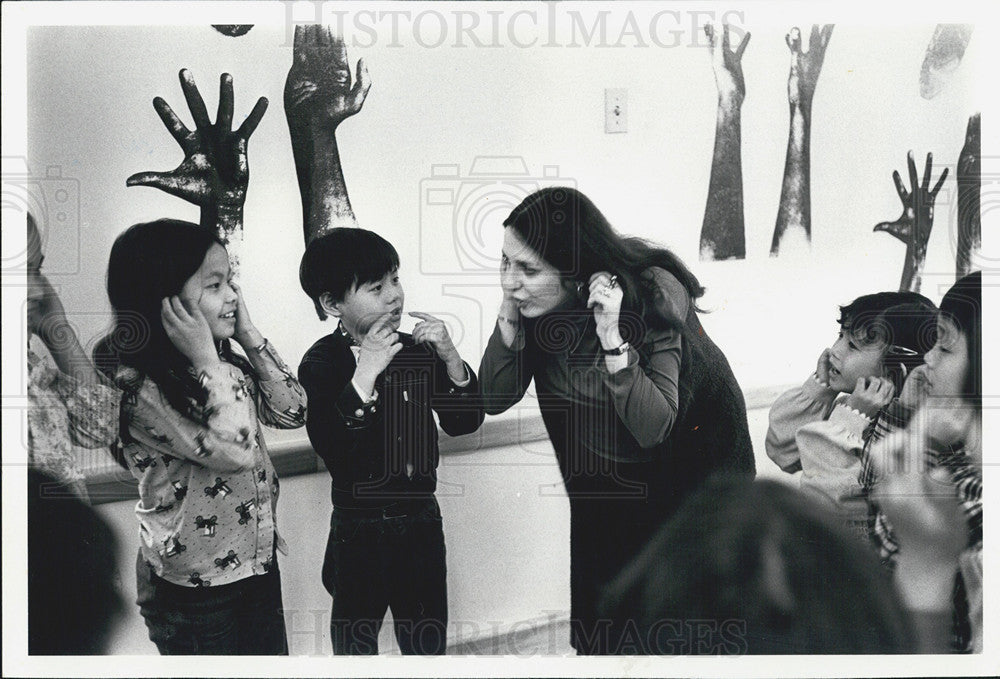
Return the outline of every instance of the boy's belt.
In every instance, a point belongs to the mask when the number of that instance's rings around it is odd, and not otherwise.
[[[435,499],[431,496],[414,499],[403,500],[376,507],[346,507],[334,504],[333,511],[345,517],[356,518],[383,519],[402,518],[414,515],[426,509],[430,503]]]

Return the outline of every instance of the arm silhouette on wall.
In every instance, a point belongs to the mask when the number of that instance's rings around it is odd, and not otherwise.
[[[745,32],[736,50],[730,49],[730,30],[728,25],[723,25],[721,39],[711,24],[706,24],[705,32],[710,42],[713,68],[718,91],[718,101],[715,142],[709,188],[700,241],[700,259],[706,260],[742,259],[746,256],[741,156],[741,107],[746,94],[741,61],[743,53],[750,39],[750,32]]]
[[[958,161],[957,170],[958,198],[958,225],[956,263],[956,277],[961,278],[973,270],[981,248],[981,158],[980,113],[975,113],[968,121],[966,139]]]
[[[791,52],[791,63],[788,84],[790,112],[789,134],[784,174],[778,213],[770,252],[772,256],[777,256],[782,245],[790,236],[807,244],[811,241],[810,192],[810,134],[813,97],[829,40],[835,26],[828,24],[821,28],[817,25],[812,26],[807,53],[802,51],[802,41],[799,29],[795,26],[786,37],[786,42]]]
[[[293,62],[287,77],[284,92],[284,101],[302,203],[304,236],[306,243],[325,230],[336,227],[356,227],[357,223],[350,202],[338,152],[336,130],[341,122],[361,110],[371,84],[363,59],[358,59],[353,86],[344,41],[321,24],[296,26],[294,37]]]
[[[163,98],[157,96],[153,101],[154,108],[168,130],[184,151],[184,159],[176,169],[166,172],[141,172],[128,177],[126,186],[148,186],[158,188],[201,207],[201,225],[216,231],[223,243],[240,242],[243,235],[243,210],[249,177],[248,142],[267,109],[268,100],[262,96],[238,129],[232,130],[234,106],[233,83],[231,74],[223,73],[220,78],[219,104],[215,123],[210,122],[205,104],[190,71],[183,69],[179,74],[181,87],[195,123],[195,130],[189,130]]]
[[[934,204],[936,197],[948,174],[946,167],[933,189],[929,189],[932,170],[932,153],[927,154],[922,183],[918,184],[917,172],[912,150],[907,156],[910,190],[905,189],[898,171],[892,173],[897,193],[903,205],[903,211],[900,217],[892,222],[882,222],[874,227],[874,231],[882,231],[890,234],[901,241],[907,246],[899,290],[904,291],[919,292],[921,284],[921,277],[934,216]]]
[[[971,37],[974,26],[961,24],[938,24],[927,47],[920,74],[920,93],[923,98],[928,100],[937,96],[945,87],[951,74],[959,67]]]

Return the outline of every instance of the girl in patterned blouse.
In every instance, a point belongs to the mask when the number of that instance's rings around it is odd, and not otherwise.
[[[140,500],[136,508],[141,542],[137,567],[138,601],[152,640],[163,654],[287,654],[276,551],[288,551],[276,530],[275,514],[278,484],[259,424],[291,429],[304,424],[305,395],[295,378],[250,320],[239,286],[234,283],[226,249],[211,230],[190,223],[167,219],[132,226],[117,238],[111,252],[106,285],[115,316],[114,328],[102,345],[113,358],[116,381],[124,392],[121,408],[121,456],[139,483]],[[242,346],[246,359],[232,351],[230,339]]]

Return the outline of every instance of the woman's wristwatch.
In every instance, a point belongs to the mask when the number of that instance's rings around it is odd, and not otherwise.
[[[602,353],[607,356],[620,356],[624,354],[628,351],[630,347],[629,343],[625,341],[617,347],[612,349],[602,349]]]

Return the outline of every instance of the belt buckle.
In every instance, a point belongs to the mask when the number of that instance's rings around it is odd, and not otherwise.
[[[384,519],[405,518],[409,513],[405,504],[398,502],[383,508],[382,513],[382,518]]]

